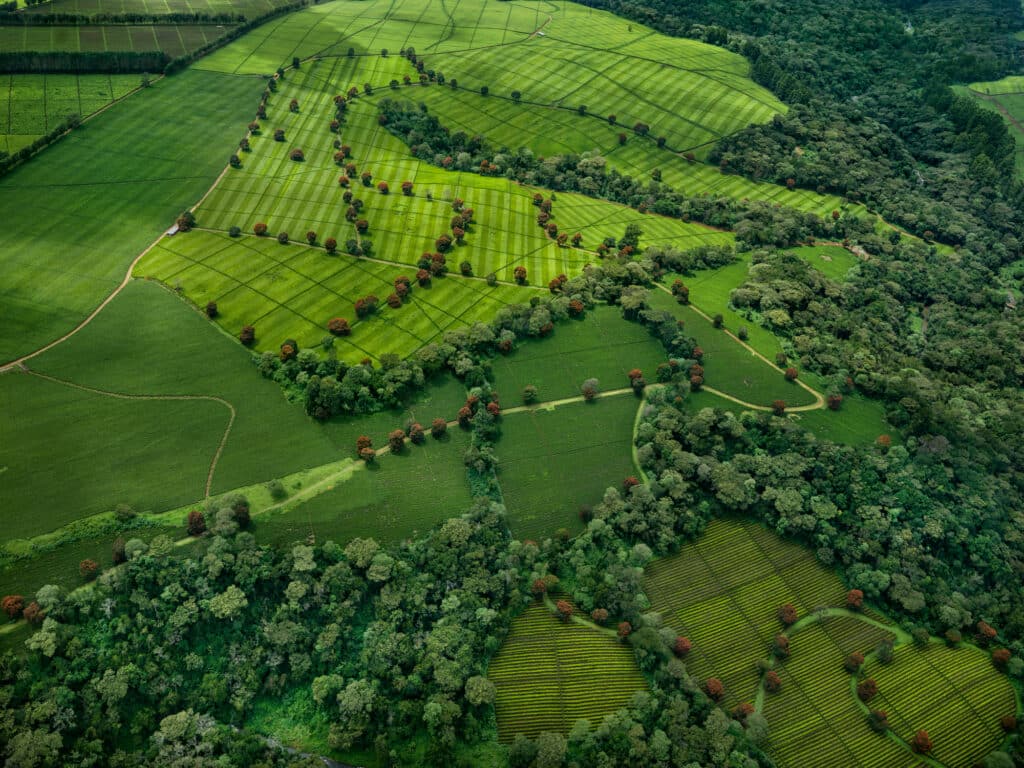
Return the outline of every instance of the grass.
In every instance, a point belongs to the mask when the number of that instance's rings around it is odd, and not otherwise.
[[[70,115],[88,116],[139,86],[139,75],[85,75],[63,74],[36,75],[0,74],[0,153],[6,152],[12,154],[59,125]]]
[[[851,269],[859,265],[860,261],[855,255],[842,246],[806,246],[789,249],[789,252],[804,260],[831,280],[838,282],[843,282]]]
[[[285,4],[282,0],[52,0],[30,8],[27,13],[37,14],[68,13],[85,15],[138,13],[155,15],[175,13],[221,13],[240,14],[248,18],[253,18]]]
[[[918,730],[926,730],[933,741],[932,757],[948,767],[974,765],[1002,743],[1005,736],[999,718],[1016,713],[1016,702],[1013,689],[1006,677],[994,670],[989,654],[968,646],[949,648],[936,640],[921,649],[910,645],[897,647],[893,662],[885,665],[870,657],[861,675],[877,680],[879,694],[870,706],[888,711],[890,725],[898,736],[909,742]]]
[[[534,603],[516,618],[501,648],[490,664],[488,676],[496,688],[495,712],[497,717],[499,741],[509,743],[520,733],[535,739],[543,731],[567,733],[579,719],[588,719],[592,726],[599,724],[603,717],[626,705],[634,693],[646,689],[646,684],[636,665],[629,647],[589,627],[574,623],[564,623],[551,614],[543,604]]]
[[[1024,177],[1024,110],[1024,75],[1011,75],[995,81],[973,83],[968,86],[953,86],[959,94],[972,97],[980,106],[1001,114],[1016,142],[1015,165],[1018,176]]]
[[[654,561],[648,569],[644,587],[654,610],[660,612],[666,624],[690,639],[694,646],[687,659],[688,670],[701,680],[715,676],[724,683],[727,706],[754,701],[760,682],[757,661],[768,657],[772,639],[782,629],[776,614],[778,607],[791,602],[801,617],[821,606],[843,605],[846,589],[835,574],[818,564],[807,549],[780,539],[757,524],[727,520],[712,521],[704,535],[671,556]]]
[[[519,405],[522,391],[528,385],[537,386],[541,402],[579,396],[582,383],[589,378],[597,378],[601,389],[608,391],[629,386],[628,371],[640,367],[649,381],[654,381],[657,364],[667,361],[667,355],[660,343],[649,334],[643,326],[623,319],[618,308],[601,306],[587,313],[585,319],[558,324],[551,336],[522,345],[509,356],[496,359],[492,365],[492,377],[507,406],[514,402]]]
[[[260,86],[251,79],[190,71],[161,81],[108,110],[30,162],[0,179],[0,205],[8,210],[34,211],[34,215],[8,217],[0,245],[0,263],[6,276],[0,292],[0,314],[6,319],[0,331],[0,363],[43,346],[72,328],[118,285],[132,259],[159,235],[183,209],[195,202],[223,167],[227,150],[243,131]],[[191,125],[203,125],[202,131],[181,129],[185,112]],[[124,136],[134,137],[129,147],[125,145]]]
[[[22,25],[0,26],[0,50],[7,52],[31,51],[36,52],[78,52],[133,51],[138,52],[161,51],[173,58],[192,52],[219,38],[232,29],[234,25],[197,24],[114,24],[108,25],[70,26],[55,25],[33,26]]]
[[[694,337],[704,351],[703,361],[705,384],[733,396],[756,405],[769,406],[776,400],[782,400],[789,406],[808,405],[814,403],[814,398],[810,393],[784,378],[782,371],[754,355],[740,343],[720,329],[715,329],[711,323],[691,306],[680,305],[668,294],[660,290],[652,290],[648,301],[652,307],[669,311],[684,323],[686,333]]]
[[[244,325],[254,325],[257,334],[256,349],[276,352],[287,338],[295,339],[303,349],[318,346],[327,333],[327,322],[334,317],[345,317],[352,325],[353,335],[334,339],[335,355],[352,363],[391,352],[404,357],[426,344],[440,341],[445,331],[473,323],[490,321],[501,306],[525,299],[523,290],[504,285],[491,287],[481,280],[468,280],[456,274],[434,279],[429,287],[415,287],[405,305],[391,310],[384,301],[393,290],[394,279],[402,274],[414,280],[417,267],[383,263],[341,255],[329,256],[324,250],[296,244],[282,246],[273,238],[242,237],[234,240],[223,233],[193,232],[163,239],[134,269],[136,277],[151,277],[182,291],[193,303],[204,307],[210,300],[218,303],[218,323],[227,333],[236,336]],[[358,322],[354,312],[354,301],[370,293],[379,297],[381,307],[375,315]]]
[[[505,417],[496,451],[500,459],[498,474],[513,536],[522,539],[544,540],[563,527],[575,533],[583,529],[578,514],[581,506],[599,504],[608,486],[620,487],[624,477],[637,474],[632,459],[633,425],[640,403],[633,394],[624,394],[587,403],[568,404],[549,410],[540,409],[511,414]]]
[[[429,436],[422,446],[407,445],[400,455],[384,455],[368,468],[358,462],[348,479],[281,514],[271,514],[255,523],[254,529],[259,542],[283,545],[314,535],[318,541],[333,540],[343,544],[355,537],[371,537],[384,542],[394,542],[423,532],[444,519],[459,515],[470,506],[472,500],[462,458],[469,443],[468,433],[451,429],[447,437],[438,442]]]

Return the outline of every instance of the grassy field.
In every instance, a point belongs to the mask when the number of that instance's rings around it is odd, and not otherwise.
[[[549,410],[540,409],[511,414],[505,417],[496,451],[500,459],[498,474],[513,536],[522,539],[543,540],[563,527],[575,533],[583,529],[578,514],[581,506],[598,504],[609,486],[620,488],[624,477],[637,474],[632,459],[632,439],[634,422],[640,402],[633,394],[624,394],[587,403],[568,404]]]
[[[996,81],[972,83],[968,86],[954,86],[954,90],[963,95],[967,95],[975,99],[979,105],[1000,114],[1007,123],[1016,143],[1016,168],[1018,176],[1024,177],[1024,102],[1024,75],[1011,75]]]
[[[649,334],[643,326],[623,319],[617,307],[600,306],[587,313],[585,319],[558,324],[550,338],[531,340],[508,356],[495,359],[492,365],[493,383],[502,395],[506,406],[521,403],[521,394],[525,386],[532,384],[538,388],[540,401],[549,401],[580,395],[580,386],[587,378],[597,378],[603,391],[629,387],[628,371],[640,367],[649,381],[653,381],[657,365],[667,360],[667,355],[660,343]]]
[[[14,217],[4,223],[4,236],[0,242],[0,260],[5,276],[0,292],[0,314],[5,320],[0,331],[0,364],[38,348],[71,329],[118,285],[132,259],[172,223],[178,214],[198,199],[225,163],[225,154],[244,130],[261,87],[253,79],[190,71],[162,81],[111,108],[25,165],[0,179],[0,206],[7,210],[33,210],[37,215]],[[205,128],[201,131],[181,130],[182,111]],[[124,136],[133,136],[130,146],[125,146]]]
[[[679,305],[672,296],[660,290],[652,290],[648,301],[652,307],[669,311],[685,324],[685,332],[695,338],[704,351],[705,384],[742,400],[758,405],[769,406],[774,400],[781,399],[789,406],[810,405],[815,399],[809,392],[784,379],[782,371],[754,355],[735,339],[713,325],[691,306]],[[737,326],[725,326],[734,332]]]
[[[235,337],[244,325],[254,325],[257,336],[255,349],[277,351],[286,338],[294,338],[302,348],[316,347],[327,334],[327,322],[334,317],[345,317],[352,325],[352,335],[335,339],[334,348],[339,358],[354,362],[392,352],[404,357],[427,343],[439,341],[445,331],[478,321],[489,322],[503,305],[528,299],[529,293],[508,285],[489,286],[482,280],[468,280],[456,273],[434,279],[429,287],[415,287],[404,305],[391,310],[383,300],[394,290],[394,279],[402,274],[414,280],[417,268],[354,258],[343,254],[330,256],[322,249],[296,244],[282,246],[273,238],[242,237],[235,240],[222,233],[193,232],[164,239],[133,270],[136,277],[152,277],[180,291],[200,307],[213,300],[218,305],[218,325]],[[380,310],[368,318],[358,322],[354,312],[354,301],[370,293],[380,297]]]
[[[859,264],[859,258],[842,246],[828,246],[806,246],[789,249],[789,252],[802,259],[833,281],[840,282],[845,281],[848,271]]]
[[[559,621],[543,604],[534,603],[515,620],[501,648],[490,664],[488,676],[496,688],[495,708],[500,742],[510,742],[520,733],[533,738],[545,731],[567,733],[579,719],[587,719],[595,727],[607,715],[628,703],[634,692],[647,689],[646,683],[636,666],[631,650],[614,639],[586,626]]]
[[[133,51],[140,52],[161,51],[174,58],[198,49],[224,35],[234,25],[198,24],[115,24],[111,25],[68,26],[53,25],[37,26],[18,25],[14,26],[0,26],[0,50],[7,52],[29,51],[34,52],[66,51],[76,52]]]
[[[62,123],[71,114],[86,116],[93,113],[136,88],[140,82],[139,75],[76,75],[70,74],[20,75],[0,74],[0,151],[12,154]]]
[[[896,742],[874,733],[867,725],[866,717],[850,687],[850,677],[843,669],[844,659],[855,650],[866,655],[891,634],[852,618],[834,617],[799,630],[791,639],[791,655],[784,665],[775,665],[782,684],[780,692],[766,694],[762,711],[770,725],[770,753],[780,768],[801,768],[808,765],[838,765],[862,768],[916,768],[924,764]]]
[[[648,569],[645,588],[653,609],[661,613],[665,623],[691,639],[693,648],[686,660],[690,672],[701,679],[717,677],[724,683],[727,706],[753,701],[761,679],[756,662],[769,656],[770,643],[781,627],[775,611],[783,604],[792,603],[801,617],[819,607],[843,605],[846,590],[836,575],[816,562],[810,550],[782,540],[757,524],[723,520],[711,522],[705,534],[676,554],[656,561]]]
[[[1000,725],[1000,718],[1017,712],[1013,688],[1005,676],[995,671],[988,653],[969,647],[949,648],[937,641],[921,649],[910,645],[897,647],[893,662],[886,665],[870,657],[862,672],[862,677],[874,677],[880,693],[870,706],[888,711],[890,724],[896,734],[909,742],[918,730],[926,730],[933,741],[932,756],[948,768],[967,768],[1001,745],[1005,735]]]
[[[461,514],[472,502],[463,457],[469,442],[469,434],[460,430],[451,430],[442,441],[430,437],[420,446],[408,444],[401,454],[386,454],[368,468],[359,462],[349,478],[323,493],[280,514],[273,513],[256,521],[254,528],[258,540],[263,543],[286,544],[314,535],[318,542],[332,540],[343,544],[355,537],[371,537],[383,542],[392,542],[416,535],[447,518]]]
[[[129,14],[133,13],[157,15],[175,13],[206,13],[215,14],[222,13],[239,14],[251,19],[285,4],[282,0],[51,0],[29,8],[28,13],[37,14],[68,13],[87,15],[108,14]]]

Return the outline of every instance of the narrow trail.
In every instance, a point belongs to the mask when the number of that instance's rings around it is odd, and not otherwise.
[[[215,402],[227,408],[229,412],[228,422],[217,448],[211,461],[204,489],[204,498],[210,498],[213,479],[217,465],[225,447],[236,417],[236,410],[231,403],[221,397],[198,395],[145,395],[121,393],[86,386],[31,370],[23,365],[19,365],[20,370],[29,375],[71,388],[103,396],[126,400],[145,401],[200,401]]]
[[[802,412],[821,409],[825,407],[825,399],[819,392],[797,378],[794,383],[806,391],[814,397],[815,403],[810,405],[785,408],[787,412]],[[723,327],[722,332],[729,336],[732,340],[744,348],[754,356],[761,360],[774,369],[782,373],[783,371],[765,356],[731,332]],[[759,410],[767,411],[772,410],[771,407],[754,405],[706,386],[703,389],[723,397],[731,401]],[[692,304],[687,305],[694,311],[709,322],[713,324],[713,320],[707,313]],[[657,288],[671,296],[671,290],[660,283],[656,283]]]

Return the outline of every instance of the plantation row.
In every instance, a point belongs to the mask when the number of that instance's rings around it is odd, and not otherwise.
[[[647,689],[646,682],[636,667],[631,649],[585,626],[559,620],[542,604],[534,603],[516,618],[498,653],[489,665],[488,677],[496,688],[495,710],[500,742],[508,743],[521,733],[533,738],[543,731],[568,732],[579,719],[588,719],[592,725],[598,725],[604,717],[625,705],[636,691]]]

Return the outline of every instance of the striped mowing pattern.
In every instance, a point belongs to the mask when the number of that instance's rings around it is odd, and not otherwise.
[[[871,730],[851,688],[851,679],[843,668],[844,659],[851,651],[869,652],[888,634],[851,618],[839,617],[800,630],[791,638],[791,657],[776,669],[783,683],[779,693],[766,693],[763,713],[770,723],[770,752],[781,768],[802,768],[809,765],[840,765],[852,768],[899,768],[919,765],[919,761],[901,746]]]
[[[744,701],[752,701],[760,680],[756,662],[768,656],[772,639],[782,628],[774,614],[780,605],[792,602],[801,617],[820,605],[841,605],[845,590],[837,577],[814,560],[812,553],[783,541],[755,523],[721,520],[712,522],[703,535],[670,557],[659,559],[649,566],[644,586],[653,608],[662,615],[666,623],[694,643],[686,664],[698,678],[718,677],[726,688],[726,702],[731,706]]]
[[[173,58],[180,56],[222,36],[236,25],[199,24],[195,25],[155,25],[151,24],[133,25],[116,24],[85,27],[54,26],[14,26],[0,27],[0,50],[7,52],[30,51],[44,52],[57,51],[84,52],[124,51],[163,51]],[[135,84],[140,78],[135,75]]]
[[[69,13],[86,15],[139,13],[144,14],[199,13],[220,13],[243,14],[250,18],[285,4],[284,0],[51,0],[50,2],[26,8],[23,13],[38,15]]]
[[[516,618],[507,637],[489,667],[488,677],[496,687],[495,711],[498,723],[499,741],[508,743],[521,733],[533,738],[545,731],[567,733],[579,719],[586,719],[596,726],[607,715],[626,705],[634,693],[647,687],[628,646],[585,626],[556,619],[543,604],[534,603]]]
[[[1002,743],[1004,735],[999,722],[1001,717],[1015,712],[1016,703],[1013,690],[1006,677],[995,670],[988,653],[969,647],[949,648],[935,641],[924,648],[902,646],[896,650],[893,662],[886,666],[872,659],[865,667],[863,676],[874,677],[880,693],[870,706],[888,711],[890,725],[899,736],[909,741],[918,730],[926,730],[933,741],[932,756],[949,768],[969,768]]]

